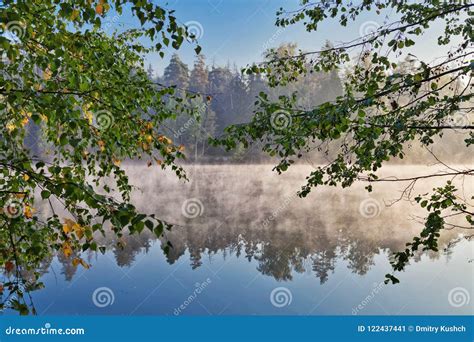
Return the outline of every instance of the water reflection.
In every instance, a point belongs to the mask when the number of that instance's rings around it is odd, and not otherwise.
[[[253,171],[241,166],[204,166],[193,169],[190,183],[177,182],[172,175],[144,178],[136,176],[134,166],[129,171],[136,186],[135,203],[143,211],[156,213],[175,225],[171,231],[167,231],[161,242],[163,247],[168,241],[173,245],[166,257],[168,264],[174,264],[188,252],[191,269],[201,267],[203,258],[218,254],[224,258],[234,256],[257,262],[257,271],[281,281],[291,281],[294,273],[312,272],[323,284],[334,270],[336,260],[341,259],[347,261],[349,271],[359,275],[365,275],[374,263],[374,256],[399,251],[420,231],[421,225],[412,218],[423,213],[416,205],[406,202],[398,202],[391,206],[386,205],[396,198],[401,185],[384,186],[384,191],[372,197],[359,188],[343,191],[336,189],[323,189],[312,194],[309,198],[301,199],[294,194],[298,188],[297,182],[304,170],[285,176],[276,176],[270,172],[271,166],[255,166]],[[138,254],[147,253],[155,239],[152,233],[145,232],[138,236],[126,236],[117,241],[114,237],[98,238],[99,242],[113,252],[117,265],[121,267],[133,265]],[[440,246],[447,252],[455,246],[460,232],[454,230],[443,232]],[[76,268],[71,265],[69,258],[59,255],[66,279],[71,281]],[[199,201],[198,213],[190,217],[184,211],[183,204],[191,198]],[[370,197],[374,206],[370,215],[365,214],[361,205]],[[428,253],[431,259],[439,258],[440,253]],[[420,260],[421,252],[414,261]],[[433,182],[425,186],[432,188]]]
[[[399,201],[388,207],[399,195],[402,184],[386,185],[374,192],[378,195],[369,196],[361,185],[349,190],[326,188],[316,191],[307,198],[301,199],[294,195],[309,170],[303,167],[286,175],[278,176],[270,172],[271,166],[255,166],[249,170],[249,166],[202,166],[192,170],[191,183],[183,184],[166,177],[157,183],[150,184],[149,180],[135,179],[142,192],[136,201],[144,210],[151,209],[170,221],[180,224],[165,235],[173,246],[166,260],[172,264],[189,252],[191,268],[201,267],[203,257],[215,254],[230,255],[257,261],[257,271],[279,280],[292,280],[293,274],[312,271],[323,284],[334,270],[336,259],[346,260],[351,271],[360,275],[366,274],[373,264],[375,255],[400,251],[419,231],[422,225],[416,221],[415,216],[424,214],[416,205],[405,201]],[[198,214],[189,219],[183,206],[190,198],[199,202]],[[459,231],[445,231],[440,242],[445,248],[458,237]],[[404,167],[404,172],[427,172],[417,167]],[[436,184],[431,183],[420,186],[419,191],[430,189]],[[392,168],[386,172],[396,172],[400,177],[400,169]],[[430,258],[438,258],[440,254],[430,253]]]
[[[306,199],[297,198],[294,193],[302,183],[307,170],[297,170],[282,176],[272,175],[270,166],[233,166],[204,166],[193,168],[189,183],[178,182],[172,175],[135,166],[128,167],[132,182],[137,186],[133,199],[139,209],[149,213],[154,213],[175,225],[159,242],[150,231],[137,236],[125,236],[119,239],[113,236],[96,237],[98,243],[108,248],[107,258],[112,256],[119,268],[132,269],[140,260],[147,259],[157,268],[163,267],[152,250],[164,246],[169,242],[172,246],[167,256],[162,252],[162,257],[171,268],[183,261],[188,264],[187,268],[196,272],[214,260],[234,260],[252,265],[251,271],[244,272],[259,274],[280,282],[295,282],[300,275],[311,276],[315,285],[326,284],[336,272],[348,272],[363,277],[377,264],[377,260],[402,249],[421,228],[417,216],[424,216],[415,204],[401,200],[390,206],[385,205],[400,196],[401,184],[384,185],[383,192],[376,188],[374,194],[368,195],[361,185],[348,190],[324,188],[314,192]],[[443,256],[449,260],[451,252],[460,241],[465,242],[456,230],[444,231],[440,241],[441,253],[426,253],[424,259],[436,260]],[[80,268],[72,265],[71,259],[59,254],[56,259],[61,266],[60,272],[66,281],[74,283]],[[80,272],[93,272],[94,264],[106,256],[90,253],[82,256],[93,266],[92,270]],[[41,266],[44,275],[51,271],[52,257]],[[437,185],[432,182],[419,187],[420,192]],[[115,271],[111,269],[99,276],[106,277]],[[419,253],[412,264],[416,264],[424,254]],[[412,172],[418,168],[403,167],[405,172]],[[139,276],[147,277],[151,270],[145,270]],[[346,271],[336,267],[342,263],[346,266]],[[472,271],[466,258],[464,267]],[[186,204],[191,202],[194,206],[187,209]],[[401,275],[400,281],[410,282]],[[228,267],[224,261],[222,268]],[[383,276],[375,280],[383,281]],[[46,206],[41,210],[48,211]]]

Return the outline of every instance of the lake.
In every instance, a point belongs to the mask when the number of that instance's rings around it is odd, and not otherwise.
[[[359,183],[349,189],[327,188],[316,189],[305,199],[298,198],[296,194],[311,170],[311,166],[295,166],[282,176],[274,173],[271,165],[213,165],[187,166],[189,182],[180,181],[171,174],[154,167],[126,165],[127,170],[134,185],[133,201],[141,211],[154,214],[175,225],[160,241],[147,233],[137,236],[127,236],[118,241],[113,237],[99,238],[108,248],[104,255],[91,253],[82,255],[91,265],[91,269],[75,267],[63,255],[55,256],[45,262],[42,279],[46,288],[32,293],[33,302],[39,315],[347,315],[408,315],[425,314],[442,315],[473,314],[469,303],[473,285],[473,242],[461,237],[463,231],[456,229],[443,231],[439,253],[419,253],[404,272],[396,274],[401,283],[394,285],[383,284],[385,274],[390,272],[389,255],[402,249],[420,231],[425,213],[416,203],[398,199],[407,183],[392,182],[375,184],[372,194],[364,190],[365,183]],[[388,166],[383,169],[383,175],[403,177],[431,173],[433,168],[417,166]],[[414,195],[428,191],[447,180],[440,177],[417,183],[413,191]],[[173,247],[167,257],[161,248],[169,241]],[[467,193],[473,193],[473,184],[464,184]],[[117,241],[124,247],[118,249]]]

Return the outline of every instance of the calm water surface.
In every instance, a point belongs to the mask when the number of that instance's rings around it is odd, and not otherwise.
[[[188,166],[191,181],[185,183],[160,170],[138,166],[127,166],[133,182],[137,187],[133,197],[140,210],[154,214],[177,225],[161,241],[146,233],[138,237],[125,237],[120,241],[125,247],[121,250],[113,238],[103,238],[102,243],[108,246],[107,254],[83,254],[92,266],[89,270],[74,267],[61,255],[46,263],[43,278],[45,289],[33,293],[34,304],[39,314],[58,315],[113,315],[279,315],[400,314],[472,314],[471,305],[453,306],[453,289],[463,288],[473,297],[473,242],[459,237],[462,231],[452,230],[442,233],[440,253],[421,253],[398,277],[402,283],[395,285],[383,285],[384,275],[391,271],[389,257],[391,253],[401,250],[422,227],[421,218],[424,214],[413,202],[399,201],[389,205],[400,196],[405,184],[397,183],[376,184],[372,194],[363,191],[364,183],[350,189],[324,188],[316,190],[305,200],[294,196],[311,169],[305,166],[297,167],[280,177],[271,172],[270,165],[248,166]],[[398,166],[385,169],[386,175],[409,176],[428,173],[433,171],[422,167]],[[442,183],[441,178],[416,185],[414,194],[425,192]],[[173,246],[168,256],[163,253],[162,246],[169,241]],[[467,191],[473,192],[473,184],[464,184]]]

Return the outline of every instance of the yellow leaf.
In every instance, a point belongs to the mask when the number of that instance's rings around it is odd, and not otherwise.
[[[161,165],[162,163],[162,161],[158,159],[155,158],[155,160],[157,164],[157,165]]]
[[[84,230],[82,226],[76,223],[73,226],[74,231],[78,239],[80,239],[82,238],[84,234]]]
[[[89,124],[92,124],[93,120],[93,115],[91,111],[87,111],[87,109],[84,113],[84,115],[87,120]]]
[[[62,248],[63,252],[66,257],[70,257],[72,255],[73,251],[69,243],[66,241],[65,243],[64,241]]]
[[[74,258],[72,261],[72,265],[75,267],[77,267],[79,264],[83,266],[84,268],[89,269],[90,267],[90,265],[85,262],[82,258]]]
[[[17,127],[12,123],[10,122],[6,124],[6,127],[9,132],[11,132]]]
[[[113,159],[113,164],[118,167],[119,165],[120,167],[121,161],[121,160],[114,158]]]
[[[146,135],[146,137],[145,138],[148,143],[151,143],[153,141],[153,137],[150,135]]]
[[[63,231],[66,235],[67,234],[71,232],[71,227],[69,225],[65,224],[63,224]]]
[[[73,221],[69,219],[65,219],[64,221],[63,228],[64,233],[67,234],[73,231],[73,227],[76,223]]]
[[[185,150],[185,146],[183,145],[179,145],[178,147],[178,151],[183,152]]]
[[[46,122],[48,122],[48,117],[46,115],[42,114],[40,114],[41,119]]]
[[[80,263],[81,259],[77,258],[74,258],[72,261],[72,265],[75,267],[77,267]]]
[[[104,14],[103,13],[103,6],[102,4],[98,4],[95,9],[96,13],[100,15]]]
[[[102,153],[105,149],[105,142],[103,140],[99,140],[98,142],[98,146],[99,146],[101,152],[102,150]]]
[[[34,213],[36,210],[28,205],[25,205],[24,208],[24,214],[27,219],[31,219],[32,218]]]
[[[24,174],[23,177],[24,180],[27,181],[31,178],[30,177],[28,174]]]
[[[80,263],[84,268],[89,269],[90,267],[90,265],[86,263],[83,259],[80,259]]]
[[[25,117],[31,117],[32,113],[30,112],[25,111],[27,110],[22,109],[21,111],[20,109],[20,114]]]
[[[30,118],[26,117],[22,119],[21,123],[23,127],[27,125],[29,121],[29,119]]]

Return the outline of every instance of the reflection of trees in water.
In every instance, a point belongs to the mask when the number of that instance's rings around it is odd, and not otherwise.
[[[280,281],[291,281],[295,274],[310,274],[319,280],[322,285],[334,271],[338,261],[342,260],[347,262],[347,267],[351,272],[361,275],[366,274],[374,264],[374,256],[381,253],[398,251],[406,241],[382,234],[380,239],[366,238],[355,226],[351,228],[319,227],[293,228],[289,231],[272,227],[236,228],[237,220],[229,220],[227,225],[219,223],[215,224],[184,227],[175,227],[162,242],[170,241],[173,246],[166,258],[169,264],[173,264],[188,252],[191,269],[201,267],[204,258],[212,258],[212,255],[220,254],[223,258],[232,257],[243,258],[257,263],[256,271]],[[136,236],[124,236],[119,240],[108,237],[101,241],[113,254],[118,266],[125,267],[131,266],[139,254],[148,253],[156,238],[148,231]],[[57,254],[57,260],[62,266],[61,272],[67,281],[72,280],[78,269],[71,262],[72,258],[66,258],[61,254]],[[40,265],[41,273],[46,273],[51,264],[52,258]],[[447,243],[445,252],[449,253],[456,243]],[[431,259],[439,258],[440,254],[428,253]],[[416,259],[417,262],[421,257],[421,252]],[[89,262],[94,255],[89,255]],[[29,276],[25,274],[25,280]]]
[[[61,263],[62,267],[61,272],[65,277],[66,282],[67,281],[71,281],[76,273],[77,271],[77,266],[73,266],[72,261],[73,259],[78,257],[78,255],[75,251],[70,257],[66,257],[63,253],[58,253],[57,258],[58,258],[58,262]]]
[[[351,231],[341,231],[333,236],[328,235],[327,231],[306,229],[289,232],[281,231],[275,231],[271,228],[265,229],[245,229],[240,232],[233,228],[214,230],[202,226],[177,229],[167,236],[174,247],[168,257],[168,262],[172,264],[188,252],[192,269],[200,266],[204,257],[220,253],[225,257],[232,254],[238,257],[244,257],[248,260],[257,262],[257,270],[261,273],[283,281],[292,280],[294,273],[303,273],[308,272],[308,266],[321,283],[328,280],[330,273],[334,272],[335,267],[338,260],[347,261],[347,267],[353,272],[360,275],[366,274],[374,264],[374,256],[381,253],[396,251],[404,246],[405,240],[385,242],[381,240],[374,240],[366,239],[352,235]]]
[[[113,251],[114,256],[118,266],[122,267],[127,266],[131,266],[135,260],[136,256],[141,253],[148,253],[151,246],[150,234],[142,234],[140,235],[130,235],[125,237],[121,243],[114,246]]]
[[[241,230],[224,226],[218,227],[193,226],[189,227],[175,227],[162,242],[170,241],[173,246],[166,257],[168,263],[173,264],[188,252],[191,268],[195,269],[201,266],[204,259],[220,253],[224,259],[233,256],[257,262],[256,270],[261,273],[282,281],[292,280],[295,273],[301,274],[311,272],[323,283],[328,280],[330,274],[334,272],[337,260],[347,260],[347,267],[353,272],[364,276],[374,264],[374,255],[381,253],[381,241],[370,241],[355,237],[351,237],[351,231],[339,231],[335,236],[329,236],[325,230],[305,229],[290,231],[276,231],[271,228],[265,229],[245,229]],[[135,262],[137,255],[148,252],[155,239],[151,233],[145,232],[138,236],[123,236],[119,242],[112,240],[103,241],[112,252],[118,266],[123,267],[131,266]],[[58,260],[62,265],[61,272],[67,281],[72,280],[77,270],[72,264],[70,259],[59,253]]]
[[[171,265],[188,253],[191,269],[199,268],[205,259],[217,254],[223,257],[237,257],[256,262],[256,271],[279,280],[290,280],[297,274],[310,273],[324,283],[334,271],[338,261],[345,261],[349,270],[360,275],[366,274],[374,264],[374,255],[395,252],[402,249],[421,228],[406,218],[406,213],[415,210],[409,203],[399,203],[396,207],[384,208],[377,217],[369,219],[360,216],[359,209],[360,200],[367,196],[362,189],[346,192],[326,190],[302,200],[293,196],[301,178],[299,174],[291,175],[282,181],[280,177],[272,177],[263,173],[269,167],[261,166],[231,166],[200,166],[192,169],[191,182],[180,186],[175,180],[161,174],[156,179],[144,178],[137,174],[138,179],[133,182],[139,186],[141,180],[143,190],[136,199],[137,206],[148,212],[153,211],[159,216],[182,225],[173,227],[161,241],[170,241],[173,246],[165,258]],[[152,233],[146,231],[139,236],[132,236],[99,238],[98,243],[112,252],[119,266],[130,266],[135,262],[137,255],[148,251],[155,239]],[[184,200],[197,197],[203,203],[204,209],[203,215],[193,219],[187,219],[181,215],[181,206]],[[58,259],[63,266],[62,272],[68,280],[72,279],[76,270],[70,260],[59,254]],[[441,244],[447,244],[458,236],[456,231],[444,231]],[[387,198],[393,198],[397,192],[386,185]],[[277,212],[277,216],[266,225],[261,223]],[[430,258],[440,258],[438,253],[428,253]],[[418,261],[424,253],[420,252],[414,260]],[[448,247],[448,252],[454,245]]]
[[[174,181],[160,175],[157,179],[139,176],[143,190],[136,199],[137,207],[146,212],[152,212],[172,223],[177,223],[161,242],[171,242],[173,246],[166,256],[166,261],[171,265],[188,254],[192,270],[201,267],[205,259],[218,255],[224,258],[235,257],[255,262],[257,272],[281,281],[289,281],[298,274],[309,274],[324,283],[335,270],[337,263],[343,261],[351,272],[361,275],[366,274],[374,264],[375,255],[400,251],[420,231],[421,226],[407,219],[406,212],[414,212],[414,207],[408,203],[402,202],[391,208],[383,208],[378,216],[368,219],[359,214],[359,204],[368,195],[361,189],[343,193],[332,190],[324,190],[303,200],[298,199],[291,195],[298,186],[292,178],[283,180],[259,173],[263,166],[257,166],[253,172],[242,173],[240,166],[232,165],[224,172],[225,166],[201,167],[194,169],[192,181],[182,188]],[[125,236],[118,238],[112,234],[96,239],[97,244],[105,247],[120,267],[130,267],[136,260],[138,255],[149,251],[153,244],[158,242],[151,232],[145,231],[139,236]],[[204,210],[203,215],[193,219],[187,219],[181,215],[181,205],[185,199],[196,198],[203,202]],[[459,241],[457,230],[442,232],[439,250],[448,255]],[[69,259],[59,253],[57,260],[62,266],[61,273],[69,282],[75,275],[78,269],[72,265],[73,255]],[[51,271],[52,257],[36,267],[39,275]],[[440,258],[440,253],[428,252],[428,258],[435,259]],[[394,191],[386,185],[387,197],[392,199]],[[420,252],[412,261],[416,262],[427,253]],[[94,264],[95,253],[88,255],[89,263]],[[24,274],[25,281],[35,281],[31,275]],[[4,276],[3,282],[12,275],[0,269]],[[263,222],[276,213],[266,226]]]

